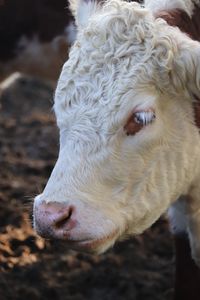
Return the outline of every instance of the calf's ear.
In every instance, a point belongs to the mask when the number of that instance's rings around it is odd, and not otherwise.
[[[178,52],[175,58],[174,63],[172,75],[171,77],[174,87],[178,89],[187,89],[187,90],[191,96],[195,96],[198,99],[200,99],[200,43],[189,38],[190,37],[185,37],[178,42]]]
[[[101,4],[104,1],[96,0],[69,0],[69,7],[72,13],[75,18],[75,21],[78,28],[83,28],[87,25],[88,21],[89,18],[100,8]]]
[[[174,62],[174,65],[172,79],[174,86],[175,86],[181,89],[186,89],[191,97],[190,98],[193,102],[195,123],[200,129],[200,43],[192,40],[188,37],[185,41],[183,40],[179,45],[179,49],[180,51]]]

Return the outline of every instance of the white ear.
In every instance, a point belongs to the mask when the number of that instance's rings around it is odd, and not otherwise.
[[[94,0],[69,0],[70,5],[69,6],[71,11],[75,18],[76,24],[79,27],[84,27],[86,26],[91,15],[97,11],[100,6],[99,2]]]
[[[184,37],[182,41],[178,43],[179,53],[176,57],[174,61],[174,65],[172,77],[173,85],[178,88],[182,89],[186,87],[190,94],[199,98],[200,98],[200,43],[193,40],[187,37]]]

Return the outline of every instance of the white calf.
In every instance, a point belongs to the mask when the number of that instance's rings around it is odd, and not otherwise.
[[[199,113],[198,99],[200,95],[200,44],[192,39],[177,28],[170,26],[158,16],[160,10],[180,9],[191,17],[199,1],[183,0],[160,1],[146,0],[145,8],[136,3],[129,3],[119,0],[110,0],[101,5],[93,1],[79,1],[71,4],[78,28],[77,38],[70,52],[69,59],[64,65],[56,90],[54,107],[60,132],[60,150],[58,160],[43,193],[35,198],[34,215],[35,227],[39,234],[49,237],[65,239],[72,248],[99,253],[113,245],[115,241],[131,235],[141,233],[152,224],[170,207],[170,216],[177,231],[188,231],[194,260],[200,265],[200,133],[195,118]]]

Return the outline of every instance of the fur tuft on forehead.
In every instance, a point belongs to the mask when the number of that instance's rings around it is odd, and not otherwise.
[[[116,0],[108,3],[91,17],[87,25],[84,29],[79,29],[77,40],[72,48],[70,52],[69,59],[64,66],[58,84],[55,96],[55,107],[58,123],[62,123],[60,119],[65,120],[69,119],[65,117],[69,109],[71,114],[74,107],[80,106],[80,108],[87,107],[88,113],[92,108],[94,116],[94,108],[97,104],[102,105],[111,106],[115,107],[120,105],[121,96],[133,87],[134,75],[134,69],[138,68],[137,64],[147,59],[146,54],[146,46],[144,40],[148,43],[147,38],[151,41],[153,29],[151,29],[153,16],[135,3],[131,3],[123,2]],[[131,72],[129,76],[126,75]]]

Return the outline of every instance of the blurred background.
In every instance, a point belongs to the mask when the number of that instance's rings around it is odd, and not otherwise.
[[[163,219],[159,220],[154,226],[142,235],[118,244],[104,255],[94,256],[75,252],[67,249],[65,243],[54,241],[46,241],[38,237],[32,229],[32,203],[34,196],[42,191],[56,160],[58,149],[58,134],[52,109],[54,89],[62,66],[68,55],[69,47],[75,36],[75,29],[66,0],[0,0],[0,300],[45,300],[49,299],[78,300],[172,300],[174,269],[173,241],[168,229],[168,223]]]

